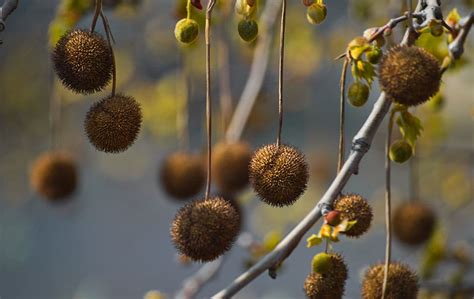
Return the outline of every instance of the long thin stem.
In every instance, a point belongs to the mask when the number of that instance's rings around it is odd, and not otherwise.
[[[216,0],[209,0],[207,5],[205,27],[206,58],[206,110],[207,132],[207,182],[206,187],[205,198],[208,199],[210,195],[211,183],[211,170],[212,148],[212,112],[211,89],[211,56],[210,31],[212,11]]]
[[[395,113],[395,111],[392,111],[389,118],[388,125],[388,130],[386,139],[385,152],[385,173],[386,171],[385,184],[386,189],[385,192],[385,207],[386,229],[386,245],[385,260],[384,275],[382,291],[382,299],[386,298],[387,283],[388,281],[389,268],[391,261],[391,241],[392,237],[391,220],[391,161],[389,155],[390,148],[392,136],[393,124]]]
[[[284,57],[285,34],[286,20],[286,0],[283,0],[282,2],[280,32],[279,55],[279,87],[278,102],[279,118],[278,133],[276,143],[279,148],[281,141],[281,137],[283,122],[283,79]]]
[[[96,0],[95,3],[95,9],[93,17],[90,31],[93,32],[95,29],[97,22],[98,19],[102,11],[102,0]]]
[[[346,57],[343,64],[341,76],[340,81],[340,104],[339,127],[339,149],[338,147],[339,153],[338,160],[337,173],[341,170],[344,162],[345,154],[345,88],[347,68],[350,60]]]
[[[191,6],[191,0],[187,0],[186,8],[187,14],[187,19],[190,19],[191,17],[191,11],[192,13]]]
[[[105,15],[104,15],[102,11],[101,10],[100,14],[106,34],[106,36],[112,59],[112,68],[113,73],[112,84],[112,93],[111,91],[112,96],[115,96],[116,90],[117,79],[116,64],[114,52],[112,44],[112,35],[111,30]]]

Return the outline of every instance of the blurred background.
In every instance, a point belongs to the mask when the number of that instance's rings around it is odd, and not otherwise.
[[[56,1],[22,0],[17,10],[9,17],[5,31],[0,33],[0,154],[0,299],[77,299],[142,298],[151,290],[158,290],[171,298],[181,288],[183,280],[197,271],[201,265],[180,262],[170,241],[169,228],[175,213],[182,204],[165,193],[159,181],[160,166],[167,155],[179,149],[179,115],[184,103],[188,102],[190,147],[194,153],[204,152],[205,72],[203,29],[197,43],[187,49],[177,44],[173,33],[175,22],[183,16],[185,1],[145,0],[104,1],[115,40],[119,91],[134,96],[142,106],[144,114],[142,130],[136,143],[123,154],[107,154],[97,151],[88,141],[83,128],[84,117],[91,104],[107,95],[108,91],[88,96],[77,95],[63,88],[54,77],[50,58],[51,48],[64,31],[71,27],[89,28],[91,17],[91,1]],[[243,210],[243,230],[247,239],[269,249],[316,204],[335,174],[337,158],[339,80],[342,63],[333,59],[345,50],[347,43],[370,27],[380,26],[407,9],[398,1],[328,1],[328,17],[322,25],[314,26],[306,21],[306,8],[298,1],[289,1],[286,44],[284,141],[305,152],[311,171],[310,185],[306,193],[291,208],[274,208],[261,203],[249,188],[235,196]],[[414,112],[422,119],[424,129],[416,154],[419,197],[436,211],[438,222],[435,239],[428,242],[429,246],[407,247],[395,241],[392,258],[408,264],[422,274],[430,265],[436,270],[421,281],[434,286],[474,286],[474,272],[470,266],[474,247],[473,160],[473,135],[474,55],[472,34],[468,39],[463,63],[444,75],[442,87],[443,105],[429,103]],[[360,298],[360,279],[367,266],[383,260],[385,243],[383,208],[384,172],[384,140],[387,126],[382,125],[371,149],[361,164],[359,175],[352,178],[344,190],[365,196],[374,208],[375,218],[370,232],[359,239],[342,238],[333,248],[343,254],[351,272],[346,285],[346,298]],[[215,12],[213,52],[214,141],[224,138],[220,98],[228,96],[235,108],[248,77],[256,42],[248,44],[241,41],[237,33],[238,19],[231,4],[221,0]],[[73,154],[79,170],[79,185],[74,195],[62,204],[49,203],[30,188],[30,167],[37,157],[50,148],[49,103],[52,96],[60,98],[62,115],[57,138],[58,147]],[[304,298],[303,282],[310,269],[312,255],[325,249],[321,246],[307,249],[303,241],[283,265],[276,281],[263,274],[234,298]],[[242,137],[255,148],[274,141],[277,127],[278,39],[272,41],[268,71]],[[257,255],[244,248],[242,238],[226,256],[221,270],[198,294],[197,298],[208,298],[236,278]],[[368,104],[360,109],[347,105],[346,136],[349,141],[362,125],[378,95],[378,86],[374,83]],[[394,205],[410,197],[410,164],[395,164],[392,174]],[[444,14],[456,6],[462,17],[473,10],[473,0],[461,1],[443,1]],[[447,54],[445,42],[423,41],[439,58]],[[391,38],[395,43],[401,37],[401,30],[395,30]],[[317,233],[321,225],[319,221],[307,235]],[[257,21],[266,4],[260,0]],[[230,77],[227,91],[221,78]],[[183,79],[183,69],[188,73],[188,86]],[[441,293],[431,298],[449,298]],[[203,22],[202,12],[195,17]]]

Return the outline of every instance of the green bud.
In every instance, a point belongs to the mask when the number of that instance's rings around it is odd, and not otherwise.
[[[325,5],[320,3],[313,3],[312,5],[307,8],[307,12],[306,17],[307,15],[307,20],[312,24],[318,24],[322,23],[325,19],[327,15],[327,10]]]
[[[175,31],[174,31],[176,39],[180,42],[184,44],[189,44],[195,41],[197,38],[199,34],[199,26],[197,22],[191,19],[183,18],[185,19],[182,19],[176,23]]]
[[[373,64],[377,64],[380,60],[383,55],[382,50],[378,47],[373,47],[373,49],[367,52],[366,53],[366,57],[369,62]]]
[[[369,96],[369,88],[366,84],[359,82],[355,82],[349,87],[348,94],[348,99],[351,104],[356,107],[360,107],[364,105],[367,101]]]
[[[323,252],[318,254],[317,254],[313,257],[312,262],[312,268],[314,273],[317,273],[322,274],[326,272],[330,269],[331,265],[331,256],[328,254]]]
[[[247,19],[242,19],[238,24],[238,32],[240,36],[243,40],[247,42],[251,42],[255,40],[258,34],[258,25],[256,21],[255,20]]]
[[[403,163],[410,159],[413,153],[412,148],[410,144],[404,140],[398,140],[394,142],[393,142],[390,148],[389,155],[390,159],[395,162],[399,163]]]

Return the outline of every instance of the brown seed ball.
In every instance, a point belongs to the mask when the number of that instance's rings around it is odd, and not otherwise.
[[[160,173],[161,182],[166,192],[173,197],[179,199],[185,199],[198,194],[202,189],[205,183],[206,174],[200,156],[182,152],[176,152],[166,158],[162,166]]]
[[[314,299],[338,299],[343,297],[345,286],[345,282],[348,277],[348,271],[342,256],[338,254],[330,254],[331,258],[330,262],[330,266],[324,274],[314,272],[308,275],[304,284],[304,290],[307,298]]]
[[[399,241],[408,245],[420,245],[428,240],[433,232],[436,224],[436,216],[433,210],[425,203],[416,201],[417,202],[407,202],[403,203],[395,209],[393,216],[394,235]]]
[[[230,249],[239,231],[239,216],[235,208],[227,201],[220,197],[212,198],[194,201],[182,207],[177,213],[173,221],[171,228],[171,235],[173,243],[180,253],[186,255],[195,261],[200,261],[205,262],[214,260]]]
[[[103,37],[97,33],[84,30],[80,30],[76,29],[67,33],[61,37],[54,49],[52,55],[53,64],[57,75],[65,86],[75,92],[85,94],[97,92],[105,88],[112,78],[113,60],[109,45]]]
[[[392,262],[389,267],[386,295],[385,299],[416,299],[418,291],[418,278],[415,272],[414,272],[407,266],[396,262]],[[380,263],[369,268],[366,272],[362,284],[362,299],[377,299],[382,297],[382,289],[384,273],[384,264]]]
[[[217,144],[213,149],[212,169],[213,177],[217,186],[222,192],[231,193],[242,190],[249,182],[249,165],[252,155],[250,147],[248,144],[243,142],[229,143],[222,142]]]
[[[441,71],[439,62],[432,54],[421,48],[413,46],[398,46],[391,49],[382,59],[379,69],[379,81],[382,89],[391,99],[397,103],[409,106],[415,106],[424,103],[438,92],[441,80]]]
[[[368,203],[366,199],[359,195],[355,194],[349,194],[339,197],[334,203],[333,208],[341,213],[340,218],[345,219],[352,221],[357,220],[356,224],[348,231],[343,233],[350,237],[359,237],[369,230],[372,221],[373,215],[371,206]]]
[[[304,155],[294,148],[283,144],[279,147],[275,144],[271,144],[260,148],[254,154],[251,160],[249,168],[250,172],[250,180],[254,189],[264,203],[279,207],[291,205],[303,194],[306,189],[308,180],[308,166],[305,160]]]
[[[136,139],[141,127],[142,117],[141,109],[139,103],[132,97],[118,94],[116,95],[107,97],[96,103],[91,107],[86,116],[85,125],[85,130],[90,142],[99,150],[109,153],[117,153],[125,151],[133,144]]]
[[[76,165],[73,159],[69,154],[62,152],[46,152],[37,158],[32,167],[30,179],[30,184],[37,193],[53,202],[59,202],[63,200],[74,192],[76,188],[78,177]]]

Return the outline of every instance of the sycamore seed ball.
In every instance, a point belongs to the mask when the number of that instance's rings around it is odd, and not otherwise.
[[[239,35],[243,40],[247,42],[251,42],[255,40],[258,34],[258,25],[256,21],[252,19],[242,19],[238,24],[238,31]]]
[[[140,105],[133,97],[119,94],[107,97],[96,103],[91,107],[86,116],[85,123],[85,130],[89,140],[98,150],[109,153],[117,153],[122,152],[129,148],[135,141],[141,128],[142,116]]]
[[[340,219],[346,219],[350,221],[357,221],[353,227],[349,231],[344,232],[347,236],[356,238],[362,235],[367,232],[370,227],[372,221],[373,215],[371,206],[368,203],[366,199],[359,195],[355,194],[351,194],[347,195],[344,195],[338,198],[334,203],[333,207],[335,211],[340,211]]]
[[[221,198],[217,197],[194,201],[182,207],[177,213],[173,221],[171,228],[171,236],[174,244],[178,251],[195,261],[199,261],[206,262],[214,260],[230,249],[239,231],[239,214],[231,203]]]
[[[419,245],[424,243],[429,240],[436,226],[436,216],[433,210],[425,203],[417,201],[410,202],[405,202],[396,208],[393,215],[393,225],[394,229],[393,231],[396,238],[401,242],[408,245]]]
[[[250,180],[255,191],[264,202],[271,205],[280,207],[291,205],[303,194],[306,189],[308,181],[308,166],[303,155],[293,147],[283,144],[278,147],[275,143],[260,148],[254,154],[251,160],[249,168],[250,172]]]
[[[249,165],[252,155],[251,147],[246,142],[240,142],[230,143],[222,142],[215,145],[213,149],[212,168],[213,178],[219,190],[225,193],[231,193],[239,191],[246,187],[249,182]]]
[[[30,183],[34,190],[41,196],[54,202],[60,202],[73,193],[76,189],[78,177],[76,164],[69,154],[62,152],[46,152],[37,158],[33,165],[31,170]]]
[[[60,38],[53,51],[52,58],[55,71],[64,86],[77,93],[88,94],[103,90],[111,80],[113,68],[113,60],[111,51],[107,42],[102,36],[95,32],[91,32],[87,30],[76,30],[67,33]]]
[[[432,54],[421,48],[413,46],[398,46],[391,49],[382,59],[379,66],[379,81],[382,90],[396,103],[408,106],[415,106],[424,103],[438,92],[441,80],[441,71],[439,62]]]
[[[182,152],[176,152],[166,158],[162,166],[160,173],[161,182],[166,192],[173,197],[177,199],[186,199],[199,193],[202,189],[204,187],[206,174],[200,156]]]
[[[385,299],[416,299],[418,292],[418,276],[407,266],[393,261],[389,266],[387,287]],[[381,263],[370,267],[366,272],[362,284],[362,299],[371,299],[382,298],[382,290],[385,264]]]
[[[343,297],[345,286],[345,282],[348,277],[348,271],[342,256],[338,254],[326,254],[331,258],[327,261],[329,265],[324,273],[313,272],[307,276],[304,285],[304,289],[306,297],[312,299],[339,299]]]
[[[325,5],[323,4],[317,3],[313,3],[307,8],[307,12],[306,17],[307,15],[307,20],[312,24],[318,24],[322,23],[325,19],[327,15],[327,9]]]
[[[404,140],[398,140],[394,142],[393,142],[391,146],[390,147],[389,156],[392,161],[399,163],[403,163],[409,160],[412,156],[413,152],[412,148],[410,144]]]
[[[189,44],[194,42],[197,38],[199,34],[199,26],[197,22],[192,19],[184,18],[179,21],[176,24],[174,34],[175,32],[175,36],[178,41],[184,44]]]
[[[369,86],[361,82],[355,82],[349,87],[348,94],[348,99],[351,104],[356,107],[360,107],[364,105],[367,101],[369,96]]]

